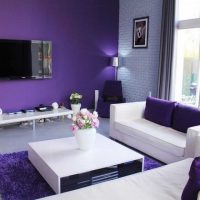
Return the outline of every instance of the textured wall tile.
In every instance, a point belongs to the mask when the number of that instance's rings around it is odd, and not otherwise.
[[[153,96],[156,96],[158,77],[159,58],[160,40],[161,22],[162,14],[162,0],[120,0],[119,32],[119,56],[123,58],[122,65],[118,71],[118,79],[122,80],[124,96],[126,97],[127,101],[143,101],[151,90]],[[133,19],[135,18],[144,17],[149,15],[149,33],[148,48],[140,49],[132,49],[133,25]]]

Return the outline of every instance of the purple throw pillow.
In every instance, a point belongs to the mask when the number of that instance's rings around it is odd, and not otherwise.
[[[193,161],[191,166],[190,169],[189,175],[189,179],[183,191],[181,198],[183,200],[197,200],[198,193],[200,189],[200,157],[196,157]]]
[[[200,109],[195,108],[193,107],[180,104],[177,104],[177,105],[174,111],[173,116],[172,128],[174,128],[176,130],[187,133],[187,128],[195,126],[200,125]]]
[[[172,120],[172,116],[176,103],[176,102],[169,101],[155,98],[151,97],[147,97],[146,102],[146,106],[144,114],[144,118],[155,123],[168,127],[171,127]]]

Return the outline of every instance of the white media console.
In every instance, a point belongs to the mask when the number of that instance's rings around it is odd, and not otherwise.
[[[5,125],[15,123],[29,121],[33,121],[33,130],[35,133],[35,122],[37,119],[52,118],[50,117],[66,116],[74,114],[72,113],[74,112],[70,110],[63,107],[64,108],[59,108],[55,110],[49,111],[39,112],[39,111],[23,113],[13,114],[12,115],[4,113],[5,114],[0,115],[0,126],[3,125]]]

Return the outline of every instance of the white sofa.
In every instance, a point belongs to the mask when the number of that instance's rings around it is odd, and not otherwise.
[[[147,154],[153,157],[166,163],[169,163],[181,160],[188,157],[192,157],[199,156],[200,148],[200,126],[192,127],[188,129],[187,134],[174,130],[174,129],[162,126],[147,120],[143,118],[145,107],[145,102],[135,102],[133,103],[112,104],[110,110],[110,137],[122,142]]]
[[[181,199],[181,195],[184,188],[188,180],[188,173],[191,165],[192,159],[190,158],[188,159],[171,164],[155,169],[132,175],[99,184],[65,193],[44,198],[42,200],[124,200],[122,199],[131,200],[177,200]]]

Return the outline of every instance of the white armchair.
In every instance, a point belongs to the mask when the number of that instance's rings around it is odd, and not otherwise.
[[[112,104],[110,110],[110,137],[111,137],[120,141],[147,154],[152,156],[166,163],[169,163],[184,159],[184,158],[191,157],[200,156],[200,126],[192,127],[188,129],[187,134],[173,129],[171,128],[162,126],[149,121],[143,118],[145,107],[145,102],[135,102],[133,103]]]

